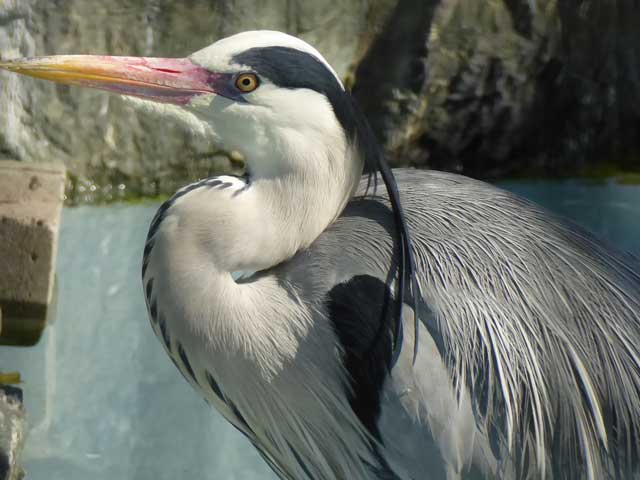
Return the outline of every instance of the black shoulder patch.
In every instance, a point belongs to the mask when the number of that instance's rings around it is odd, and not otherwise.
[[[363,424],[375,438],[380,439],[377,423],[380,413],[381,394],[383,385],[391,366],[393,314],[395,310],[390,290],[384,282],[372,276],[362,275],[354,277],[348,281],[337,285],[327,294],[326,303],[333,327],[342,345],[345,356],[344,361],[351,381],[350,403],[355,413]]]

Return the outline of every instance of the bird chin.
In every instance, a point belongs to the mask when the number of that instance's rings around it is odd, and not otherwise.
[[[124,100],[131,105],[137,110],[163,119],[172,118],[183,125],[188,131],[196,136],[212,141],[219,141],[219,138],[211,124],[186,107],[167,103],[162,103],[138,97],[128,96],[123,96]],[[207,95],[202,95],[202,97],[207,97]]]

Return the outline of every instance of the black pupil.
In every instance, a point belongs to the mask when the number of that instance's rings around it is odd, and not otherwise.
[[[251,80],[249,78],[245,78],[242,80],[242,84],[245,86],[249,86],[251,84]]]

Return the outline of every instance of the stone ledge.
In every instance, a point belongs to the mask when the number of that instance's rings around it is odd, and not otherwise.
[[[37,342],[46,322],[54,291],[54,279],[60,218],[64,194],[65,170],[63,166],[7,161],[0,161],[0,273],[0,307],[3,313],[3,325],[0,344],[29,345]]]

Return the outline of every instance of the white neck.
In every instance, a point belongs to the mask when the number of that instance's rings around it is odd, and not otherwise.
[[[356,153],[349,148],[342,137],[342,146],[329,149],[318,142],[315,148],[308,148],[310,138],[288,135],[286,149],[279,145],[279,154],[289,156],[290,160],[279,160],[277,172],[272,166],[276,163],[268,159],[253,157],[248,169],[249,177],[247,186],[232,177],[221,177],[222,182],[233,182],[232,186],[225,188],[219,186],[198,188],[180,198],[168,211],[168,215],[180,218],[180,227],[175,233],[181,242],[196,242],[203,258],[210,258],[217,268],[223,271],[261,271],[281,263],[312,243],[341,212],[351,197],[361,175],[362,164]],[[311,153],[304,159],[292,157],[299,150],[298,140]],[[267,153],[275,154],[270,148]]]
[[[267,277],[249,284],[237,285],[230,275],[236,271],[262,271],[283,262],[313,242],[340,213],[349,200],[360,177],[360,160],[329,157],[308,158],[303,168],[269,177],[267,173],[253,170],[248,184],[239,178],[221,176],[181,196],[167,209],[154,237],[145,280],[154,277],[154,287],[163,299],[163,309],[176,309],[169,317],[185,319],[187,324],[172,325],[172,330],[183,331],[179,336],[186,337],[189,332],[199,331],[213,342],[222,342],[230,349],[232,344],[243,350],[250,348],[255,356],[257,350],[276,351],[289,345],[267,340],[288,337],[294,339],[293,331],[304,327],[293,322],[281,322],[275,317],[284,318],[284,312],[273,312],[265,319],[265,296],[273,300],[282,294],[283,301],[274,303],[282,308],[289,303],[275,281]],[[270,344],[269,348],[259,342],[249,345],[245,340],[249,338],[261,338]],[[239,310],[246,322],[236,318]]]

